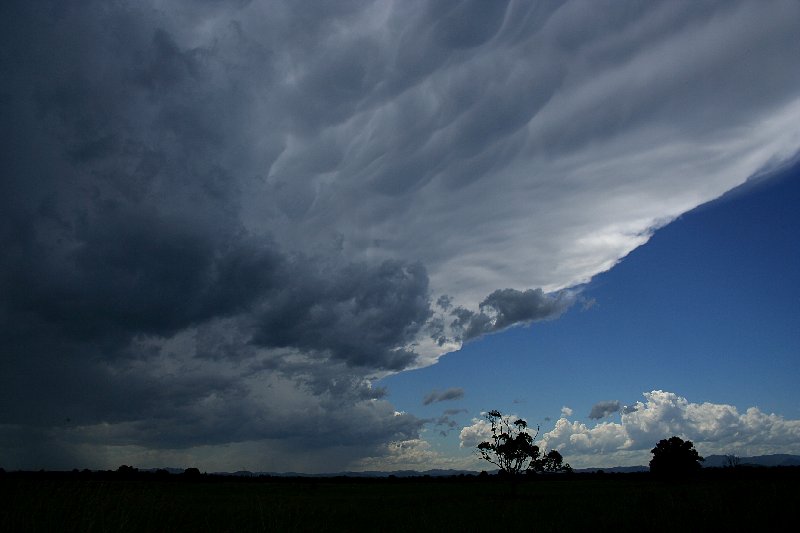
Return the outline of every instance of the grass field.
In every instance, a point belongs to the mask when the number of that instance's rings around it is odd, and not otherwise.
[[[475,479],[345,480],[217,480],[177,481],[171,480],[54,478],[4,476],[0,481],[0,531],[78,531],[82,532],[165,531],[489,531],[502,529],[526,531],[796,531],[799,523],[796,518],[800,495],[799,476],[731,477],[678,482],[657,481],[645,476],[575,476],[520,483],[515,487],[496,481],[479,481]]]

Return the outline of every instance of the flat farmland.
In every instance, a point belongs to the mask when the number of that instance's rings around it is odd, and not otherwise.
[[[128,479],[94,477],[5,474],[0,480],[0,531],[58,531],[103,532],[146,531],[484,531],[496,530],[549,531],[796,531],[800,489],[798,472],[777,474],[708,476],[685,481],[660,481],[645,475],[576,475],[534,479],[513,485],[494,478],[326,479],[287,479],[277,478],[243,479],[204,476],[192,481],[175,475],[165,480],[143,475]]]

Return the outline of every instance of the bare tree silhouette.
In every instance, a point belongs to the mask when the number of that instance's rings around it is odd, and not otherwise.
[[[724,463],[725,468],[739,468],[741,465],[741,460],[738,456],[731,454],[725,456]]]

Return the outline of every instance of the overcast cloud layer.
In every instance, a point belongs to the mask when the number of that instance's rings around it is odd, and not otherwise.
[[[0,334],[0,446],[6,467],[88,467],[198,463],[205,469],[335,470],[367,457],[375,464],[393,458],[388,442],[412,442],[419,453],[429,450],[418,434],[425,421],[398,412],[371,383],[373,377],[426,365],[470,339],[532,321],[556,318],[574,302],[576,286],[609,268],[667,221],[793,156],[800,146],[800,47],[798,2],[649,2],[643,7],[624,4],[491,2],[73,1],[5,2],[0,7],[0,247]]]

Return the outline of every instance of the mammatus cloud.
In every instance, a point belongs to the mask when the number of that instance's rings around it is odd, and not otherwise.
[[[430,364],[474,337],[557,316],[576,300],[572,287],[609,268],[670,219],[734,187],[765,166],[777,165],[800,148],[800,71],[794,67],[800,46],[795,26],[800,12],[797,2],[654,3],[641,11],[612,3],[588,17],[581,2],[544,6],[508,2],[464,2],[455,7],[424,1],[303,4],[281,0],[117,3],[10,0],[0,6],[0,163],[4,172],[0,185],[0,331],[5,343],[0,368],[0,450],[8,467],[102,467],[199,463],[202,468],[331,470],[365,457],[391,456],[386,443],[417,440],[424,421],[397,413],[372,382],[381,375]]]
[[[460,399],[464,397],[464,389],[455,387],[453,388],[449,388],[441,391],[435,390],[426,395],[423,401],[423,405],[428,405],[432,403],[437,402]]]
[[[701,455],[736,453],[740,455],[755,455],[775,453],[800,453],[800,420],[790,420],[778,415],[764,413],[756,407],[749,407],[742,413],[733,405],[708,403],[694,403],[674,393],[656,390],[644,394],[644,401],[636,402],[634,410],[623,412],[619,423],[601,422],[592,427],[576,421],[570,422],[566,416],[558,420],[552,430],[543,434],[541,441],[544,446],[557,449],[576,464],[583,466],[608,466],[632,464],[648,464],[650,450],[659,440],[675,435],[693,441]]]
[[[601,419],[621,411],[623,408],[619,401],[613,400],[615,401],[602,401],[595,404],[592,408],[588,416],[591,419]]]

